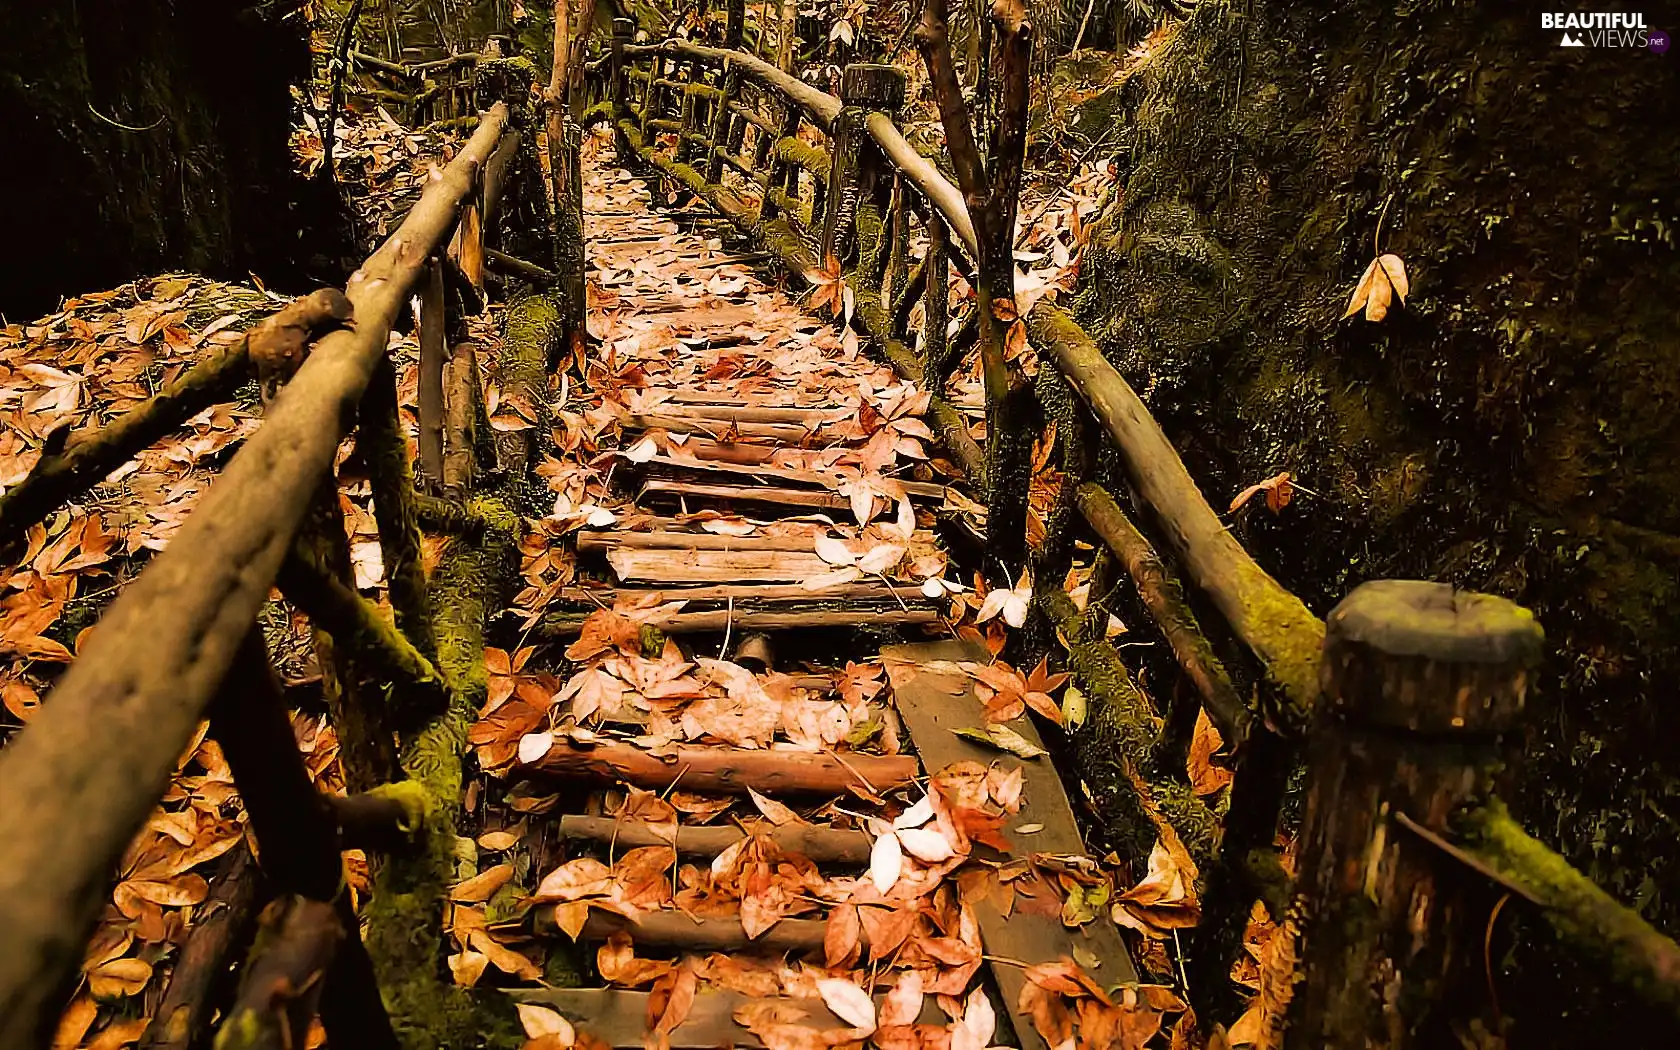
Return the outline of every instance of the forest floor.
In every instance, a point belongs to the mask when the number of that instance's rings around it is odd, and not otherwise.
[[[1029,581],[993,588],[952,566],[934,519],[984,514],[954,489],[922,417],[928,397],[856,346],[835,284],[798,297],[775,285],[687,209],[666,210],[593,139],[586,187],[593,356],[539,408],[497,395],[502,306],[469,323],[487,372],[491,426],[507,432],[549,424],[550,454],[537,466],[554,506],[525,524],[521,591],[493,629],[490,697],[471,738],[480,775],[467,793],[474,834],[450,902],[448,965],[458,984],[516,991],[532,1039],[580,1028],[611,1045],[641,1045],[644,1026],[682,1046],[712,1046],[750,1031],[767,1046],[817,1047],[871,1038],[879,1047],[989,1046],[1001,1012],[1055,1044],[1189,1047],[1194,1023],[1170,984],[1136,984],[1130,955],[1170,982],[1172,930],[1195,921],[1194,870],[1168,833],[1146,873],[1126,873],[1089,854],[1049,750],[1081,701],[1062,676],[996,659],[1025,616]],[[260,421],[253,394],[213,408],[29,534],[24,556],[0,576],[1,733],[24,724],[104,603],[161,547],[228,454]],[[205,349],[233,339],[277,302],[261,290],[176,274],[73,300],[55,316],[0,331],[0,485],[16,483],[59,428],[105,422],[144,398]],[[244,846],[243,815],[219,749],[200,732],[157,812],[128,852],[55,1046],[113,1050],[140,1039],[191,927]],[[400,215],[437,143],[370,116],[339,144],[368,187],[357,206],[371,237]],[[311,771],[324,791],[344,790],[305,623],[278,601],[264,614]],[[360,589],[385,602],[369,494],[346,445],[340,495]],[[415,438],[415,346],[409,335],[392,338],[406,423]],[[1187,775],[1210,795],[1224,789],[1205,730]],[[1039,278],[1047,287],[1075,264],[1057,238]],[[1266,926],[1257,923],[1240,978],[1254,984]],[[366,858],[350,857],[351,886],[367,890]],[[1066,585],[1083,601],[1083,568]],[[429,562],[445,540],[427,537]]]

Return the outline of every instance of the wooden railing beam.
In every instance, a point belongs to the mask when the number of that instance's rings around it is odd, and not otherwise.
[[[386,353],[389,330],[435,248],[443,242],[507,121],[507,107],[497,104],[454,160],[432,180],[401,226],[352,278],[345,292],[354,310],[354,327],[328,332],[279,396],[269,417],[244,443],[163,552],[114,600],[33,721],[0,752],[0,798],[32,800],[29,805],[0,805],[0,840],[7,843],[10,860],[0,871],[0,929],[6,929],[9,950],[0,955],[0,1046],[38,1046],[48,1041],[118,858],[149,814],[267,595],[311,496],[328,472],[377,361]]]

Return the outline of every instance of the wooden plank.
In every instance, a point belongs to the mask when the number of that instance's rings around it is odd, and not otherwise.
[[[756,422],[736,422],[656,412],[630,414],[624,421],[625,430],[663,429],[669,432],[702,434],[715,440],[720,438],[726,431],[733,429],[743,438],[778,442],[798,446],[817,432],[800,424]]]
[[[720,581],[799,581],[833,569],[814,552],[662,549],[646,550],[620,547],[607,552],[607,560],[620,580],[710,583]]]
[[[610,845],[618,851],[654,845],[674,845],[678,852],[687,855],[716,856],[746,836],[739,827],[728,826],[706,827],[626,821],[608,817],[566,815],[561,817],[560,834],[562,838]],[[767,827],[761,833],[769,836],[784,851],[798,853],[819,864],[867,865],[873,841],[861,830],[831,828],[818,825],[791,823],[783,826]]]
[[[956,736],[953,729],[985,726],[984,709],[967,674],[925,666],[939,662],[991,662],[985,649],[971,642],[945,641],[936,643],[888,646],[880,651],[891,681],[893,701],[929,775],[957,761],[1020,765],[1025,779],[1021,812],[1005,822],[1003,834],[1016,858],[1025,858],[1036,852],[1085,854],[1086,850],[1062,782],[1047,756],[1023,761]],[[1072,956],[1076,946],[1101,962],[1091,976],[1105,986],[1139,979],[1118,930],[1104,914],[1075,932],[1063,926],[1059,918],[1017,908],[1006,918],[989,898],[971,901],[988,956],[1035,964]],[[989,963],[1024,1050],[1048,1050],[1029,1017],[1015,1009],[1025,980],[1020,966]],[[1008,725],[1032,743],[1043,744],[1029,717],[1022,717]],[[1042,830],[1026,836],[1013,829],[1041,823]]]
[[[814,552],[815,535],[764,535],[732,536],[703,532],[668,530],[640,531],[586,530],[578,532],[577,547],[579,553],[619,548],[681,550]]]
[[[532,762],[517,764],[519,772],[611,783],[621,782],[660,791],[680,782],[685,790],[745,795],[749,787],[762,793],[841,796],[856,790],[877,795],[914,782],[920,768],[912,756],[757,749],[701,745],[674,745],[657,753],[626,743],[608,740],[584,747],[556,737],[546,753]]]
[[[618,1050],[644,1050],[650,993],[608,988],[541,988],[507,988],[507,994],[515,1001],[553,1008],[577,1027]],[[741,993],[705,987],[698,992],[684,1021],[670,1033],[670,1050],[714,1050],[719,1047],[757,1048],[763,1045],[752,1033],[733,1022],[734,1009],[754,1000]],[[805,1014],[794,1022],[819,1030],[834,1030],[848,1027],[818,999],[780,999]],[[918,1023],[943,1026],[948,1023],[934,996],[927,996]],[[875,996],[878,1007],[884,996]]]
[[[686,634],[743,630],[777,631],[782,630],[850,627],[880,627],[926,625],[941,622],[941,613],[931,608],[910,608],[861,609],[853,607],[799,609],[725,609],[657,614],[643,621],[669,634]],[[581,632],[584,616],[559,614],[546,617],[543,622],[543,634],[553,637],[564,637]]]
[[[916,587],[905,583],[890,587],[878,581],[834,584],[816,591],[799,584],[731,584],[653,588],[588,589],[579,587],[563,588],[555,597],[556,603],[595,607],[611,607],[618,599],[639,607],[664,601],[687,600],[692,604],[734,602],[739,609],[742,605],[771,606],[778,603],[814,603],[840,601],[874,604],[898,604],[943,607],[943,603],[926,598]]]
[[[838,475],[809,470],[755,464],[742,464],[712,459],[682,459],[658,453],[644,461],[646,467],[730,474],[755,478],[766,478],[835,491],[841,479]],[[907,495],[916,498],[943,500],[946,490],[944,485],[903,479],[900,483]]]
[[[642,496],[650,494],[672,497],[690,497],[707,500],[727,500],[788,506],[813,507],[835,510],[850,510],[850,500],[836,493],[780,487],[765,487],[705,484],[654,479],[643,483]]]

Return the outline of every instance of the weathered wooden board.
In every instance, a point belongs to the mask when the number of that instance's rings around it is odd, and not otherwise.
[[[985,726],[983,707],[969,678],[960,672],[927,667],[940,662],[991,662],[986,649],[971,642],[945,641],[883,647],[881,656],[888,669],[894,703],[927,773],[932,774],[958,760],[1022,766],[1025,786],[1020,814],[1005,822],[1003,835],[1012,845],[1011,855],[1024,859],[1033,853],[1082,854],[1086,851],[1071,805],[1049,757],[1025,760],[984,747],[954,734],[953,729]],[[1020,900],[1008,917],[988,898],[971,901],[988,956],[1035,964],[1073,956],[1076,947],[1101,963],[1091,976],[1106,986],[1137,980],[1137,974],[1117,928],[1105,915],[1075,931],[1066,927],[1055,917],[1022,908]],[[1025,978],[1019,965],[989,963],[1024,1050],[1048,1050],[1029,1019],[1015,1010]],[[1008,725],[1030,741],[1042,746],[1041,737],[1025,716]],[[1042,824],[1037,833],[1023,834],[1015,829]]]
[[[708,503],[722,501],[770,504],[781,506],[812,507],[836,510],[850,510],[850,501],[846,497],[823,490],[817,490],[739,485],[719,485],[660,480],[648,480],[642,487],[642,497],[653,495],[671,498],[686,497]]]
[[[783,582],[799,581],[831,571],[832,567],[813,552],[621,548],[608,551],[607,560],[620,580],[683,583],[702,583],[756,581]]]
[[[645,460],[645,467],[652,469],[728,474],[759,479],[768,479],[832,491],[838,488],[838,477],[815,471],[776,467],[759,464],[742,464],[706,459],[680,459],[665,455],[656,455]],[[945,486],[927,482],[901,481],[900,483],[908,497],[939,501],[945,497]]]
[[[557,1011],[582,1030],[622,1050],[643,1050],[646,1032],[649,993],[614,989],[524,988],[507,990],[514,1001],[544,1005]],[[704,989],[697,994],[685,1021],[670,1034],[671,1050],[714,1050],[719,1047],[762,1047],[761,1041],[733,1021],[734,1009],[753,1000],[735,991]],[[806,1013],[797,1022],[821,1031],[848,1028],[820,1000],[786,999],[788,1003]],[[919,1021],[925,1024],[944,1024],[948,1021],[932,996],[928,996]]]

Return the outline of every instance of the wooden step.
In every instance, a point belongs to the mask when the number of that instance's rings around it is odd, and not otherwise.
[[[893,701],[929,775],[961,760],[1022,767],[1024,782],[1021,812],[1006,821],[1002,832],[1015,858],[1024,859],[1035,853],[1083,855],[1087,852],[1062,783],[1048,757],[1024,760],[1000,753],[956,735],[954,729],[986,726],[984,709],[967,674],[926,667],[936,662],[991,662],[985,648],[967,641],[888,646],[880,652],[888,670]],[[1016,1008],[1025,979],[1022,966],[1075,957],[1075,950],[1100,964],[1088,973],[1103,987],[1139,980],[1118,929],[1104,913],[1078,930],[1067,929],[1057,917],[1017,908],[1006,917],[990,897],[971,900],[988,959],[1012,959],[1008,964],[988,962],[1024,1050],[1049,1050],[1029,1017]],[[1009,727],[1040,748],[1043,742],[1028,716],[1009,723]],[[1024,835],[1018,829],[1040,825],[1040,830]]]
[[[793,423],[736,422],[659,412],[629,414],[622,423],[627,431],[640,431],[660,429],[676,433],[697,433],[719,441],[727,431],[733,430],[741,437],[760,443],[773,443],[796,447],[801,446],[816,434],[816,429]]]
[[[839,475],[810,470],[771,466],[763,464],[743,464],[711,459],[681,459],[662,454],[648,458],[641,465],[645,468],[725,474],[761,479],[771,479],[797,485],[836,491],[841,480]],[[945,498],[946,487],[938,484],[904,479],[898,482],[908,496],[925,500],[941,501]]]
[[[618,1050],[642,1050],[646,1046],[650,993],[606,988],[514,988],[506,992],[515,1001],[549,1007],[574,1023],[575,1027]],[[684,1021],[669,1034],[670,1050],[714,1050],[719,1047],[757,1048],[764,1046],[754,1035],[734,1021],[734,1011],[757,999],[732,991],[704,988],[698,992]],[[819,1031],[845,1029],[848,1025],[831,1013],[820,999],[778,999],[804,1014],[794,1022]],[[927,996],[918,1023],[942,1026],[948,1022],[933,996]],[[884,996],[876,995],[877,1007]]]
[[[815,535],[763,535],[733,536],[704,532],[669,530],[637,531],[586,530],[577,534],[577,548],[580,553],[618,549],[698,550],[721,551],[775,551],[815,553]]]
[[[780,487],[714,484],[652,479],[644,483],[641,490],[641,498],[653,497],[673,500],[684,499],[691,503],[702,503],[707,505],[740,503],[850,511],[850,501],[846,497],[828,491]]]
[[[566,815],[560,819],[560,836],[565,839],[603,844],[621,851],[647,846],[671,845],[683,855],[716,856],[746,836],[739,827],[724,826],[714,827],[655,824],[583,815]],[[869,862],[872,840],[862,830],[838,829],[808,824],[787,824],[757,832],[770,838],[783,850],[802,854],[816,864],[865,865]]]
[[[547,753],[531,762],[517,764],[518,772],[662,790],[680,782],[684,790],[745,795],[749,788],[770,795],[840,796],[855,792],[876,795],[913,783],[919,770],[914,756],[738,748],[697,744],[673,745],[656,753],[624,742],[602,741],[586,746],[555,736]]]
[[[747,630],[774,631],[806,629],[865,628],[930,625],[942,621],[941,613],[931,608],[897,608],[867,609],[840,607],[793,610],[768,609],[685,611],[657,614],[642,621],[666,633],[675,635]],[[543,619],[542,633],[550,637],[567,637],[581,633],[585,615],[551,614]]]
[[[593,589],[577,587],[561,589],[555,597],[554,602],[592,608],[612,607],[619,600],[637,608],[645,608],[663,601],[686,600],[692,605],[733,603],[738,607],[774,607],[778,605],[844,602],[865,605],[883,604],[936,607],[935,601],[924,596],[917,587],[905,582],[889,586],[877,580],[836,584],[815,591],[799,584],[728,584],[650,588]]]
[[[650,549],[616,546],[607,551],[607,560],[620,581],[638,581],[688,583],[742,582],[747,581],[783,582],[799,581],[819,575],[834,569],[812,550],[726,550],[670,548]]]

